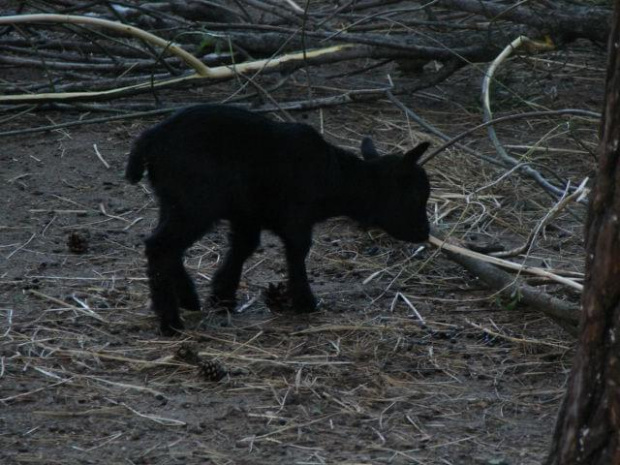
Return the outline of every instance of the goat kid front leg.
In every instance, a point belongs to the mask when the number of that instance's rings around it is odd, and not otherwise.
[[[212,285],[211,305],[217,307],[223,307],[229,310],[233,310],[236,305],[236,299],[235,295],[240,281],[244,262],[250,257],[259,245],[260,241],[260,229],[242,224],[235,223],[231,223],[231,231],[229,235],[229,249],[223,262],[216,272],[213,278]]]
[[[200,311],[201,309],[200,300],[194,283],[184,267],[182,257],[179,257],[179,259],[175,265],[175,269],[173,275],[178,302],[179,306],[188,310],[195,311]]]
[[[285,246],[288,271],[288,289],[291,297],[294,310],[300,313],[306,313],[315,311],[317,303],[308,282],[305,261],[310,249],[312,240],[312,227],[304,228],[299,227],[284,233],[282,237]]]

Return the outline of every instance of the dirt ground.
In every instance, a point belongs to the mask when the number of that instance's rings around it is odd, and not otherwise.
[[[180,339],[158,336],[156,319],[149,310],[142,241],[157,222],[157,208],[148,185],[130,186],[122,179],[131,140],[142,130],[162,118],[152,117],[2,137],[0,148],[0,335],[0,462],[4,464],[378,464],[538,464],[544,458],[569,370],[574,340],[541,314],[518,303],[504,300],[431,247],[399,242],[378,231],[365,231],[341,217],[317,226],[309,264],[313,288],[322,305],[316,314],[301,316],[268,308],[263,291],[285,279],[286,272],[279,240],[265,232],[261,248],[247,264],[240,289],[241,310],[230,315],[184,312],[187,331]],[[515,175],[496,183],[503,172],[460,151],[450,149],[427,166],[434,188],[428,211],[435,228],[465,240],[503,244],[520,245],[554,202],[530,181]],[[503,77],[511,92],[498,91],[494,103],[505,114],[527,110],[524,100],[546,108],[576,107],[600,112],[604,77],[604,52],[585,42],[541,61],[514,61]],[[536,163],[576,183],[593,173],[597,125],[590,120],[520,121],[497,129],[502,141],[513,149],[536,146],[528,156]],[[386,100],[293,114],[323,130],[329,140],[356,150],[362,135],[372,132],[381,150],[405,149],[421,138],[435,141]],[[401,99],[444,132],[454,135],[480,122],[479,89],[481,73],[470,67],[438,87]],[[574,272],[582,271],[582,224],[585,208],[576,204],[545,230],[528,258],[539,266]],[[226,225],[222,225],[188,251],[186,263],[203,297],[208,295],[209,281],[226,248]],[[50,111],[4,112],[0,132],[101,116],[85,112]],[[233,91],[235,82],[212,87],[167,93],[165,103],[219,100]],[[578,292],[542,281],[529,280],[558,297],[578,303]],[[494,153],[482,131],[465,142],[489,156]],[[377,79],[389,72],[398,80],[409,79],[392,63],[374,72]],[[315,70],[315,80],[337,87],[327,68]],[[281,101],[296,94],[288,87],[273,95]],[[219,382],[208,376],[215,365],[226,374]],[[368,85],[366,74],[356,84]],[[3,68],[18,77],[19,69]]]

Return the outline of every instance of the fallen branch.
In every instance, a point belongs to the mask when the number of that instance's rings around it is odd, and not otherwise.
[[[100,73],[111,72],[117,72],[128,69],[133,71],[137,70],[152,69],[158,65],[149,60],[125,60],[121,63],[95,63],[92,59],[88,62],[82,62],[52,61],[47,59],[43,62],[39,59],[8,56],[0,56],[0,64],[4,64],[14,66],[39,68],[59,70],[91,71]]]
[[[97,26],[107,28],[121,34],[127,34],[163,48],[172,54],[177,56],[194,69],[199,76],[209,76],[211,70],[204,65],[201,61],[180,47],[170,42],[143,30],[132,26],[117,22],[86,16],[50,14],[33,14],[31,15],[20,15],[0,17],[0,25],[31,23],[83,24]]]
[[[471,0],[440,0],[439,4],[443,7],[460,11],[465,11],[481,15],[494,21],[505,20],[530,26],[542,31],[546,30],[565,41],[581,38],[585,38],[602,42],[606,42],[611,28],[611,10],[607,8],[561,4],[556,8],[537,11],[523,5],[531,2],[518,2],[514,5],[510,6],[494,1]]]
[[[50,23],[66,23],[95,25],[109,28],[118,32],[125,33],[163,47],[179,57],[195,69],[195,73],[188,75],[163,81],[147,82],[135,85],[96,92],[47,93],[27,95],[10,95],[0,96],[0,103],[41,103],[53,101],[92,100],[109,99],[175,86],[197,80],[204,79],[216,80],[221,79],[231,79],[237,75],[279,68],[293,62],[299,62],[300,66],[312,59],[319,59],[323,56],[340,52],[351,47],[347,45],[333,46],[316,50],[287,54],[283,56],[248,62],[237,65],[213,67],[208,67],[192,55],[172,43],[138,28],[111,21],[89,17],[48,14],[29,15],[0,17],[0,25],[37,22]]]
[[[569,195],[564,194],[560,200],[556,203],[540,221],[531,233],[525,243],[521,246],[505,251],[492,253],[493,256],[505,258],[519,255],[524,252],[531,250],[534,241],[544,226],[557,217],[562,210],[571,202],[574,200],[579,202],[588,197],[589,190],[586,186],[588,180],[587,176],[575,191]]]
[[[471,273],[479,277],[486,284],[497,291],[502,295],[538,309],[572,335],[576,335],[580,314],[579,306],[554,297],[522,282],[519,278],[501,270],[490,263],[497,264],[501,266],[547,277],[566,285],[581,290],[582,286],[574,281],[564,278],[534,267],[520,266],[516,264],[502,260],[493,260],[489,257],[476,253],[448,243],[431,235],[430,242],[440,248],[448,258],[464,267]]]
[[[423,165],[429,161],[435,156],[452,145],[456,145],[460,149],[492,164],[502,166],[501,163],[493,158],[486,156],[471,148],[466,145],[457,143],[459,139],[452,138],[429,123],[414,112],[393,95],[392,91],[387,91],[386,95],[389,100],[406,114],[408,118],[412,120],[427,130],[441,139],[448,141],[427,155],[423,156],[418,164]],[[468,133],[457,136],[461,139],[464,138]]]
[[[579,109],[569,109],[533,111],[504,116],[487,121],[467,130],[452,138],[422,158],[419,163],[423,165],[442,152],[453,145],[457,144],[461,140],[480,129],[496,124],[519,119],[542,116],[548,116],[571,115],[601,119],[600,113]]]
[[[466,320],[466,323],[474,328],[479,330],[485,333],[494,338],[500,338],[514,343],[521,344],[527,344],[540,345],[554,348],[566,351],[570,349],[569,345],[560,344],[552,342],[548,342],[543,340],[538,340],[528,339],[510,336],[496,331],[491,330],[483,326],[476,324],[472,321]]]
[[[521,36],[511,42],[491,64],[488,69],[483,80],[482,87],[483,119],[485,123],[492,120],[492,114],[490,100],[491,83],[493,82],[495,72],[503,61],[507,59],[514,51],[522,47],[526,47],[530,51],[545,51],[554,48],[551,44],[541,42],[533,41],[526,37]],[[537,171],[527,164],[522,164],[519,169],[539,184],[544,189],[558,197],[563,195],[564,190],[555,186],[548,181]],[[508,167],[513,167],[519,164],[519,161],[509,155],[503,147],[498,138],[493,125],[489,125],[487,129],[490,139],[498,155],[503,163]]]
[[[385,89],[362,89],[364,90],[350,91],[333,96],[300,101],[295,101],[279,103],[278,106],[270,105],[260,106],[259,108],[249,105],[234,104],[257,112],[269,112],[281,110],[292,111],[304,111],[312,109],[322,108],[356,102],[380,99],[385,95]],[[13,130],[4,132],[0,132],[0,138],[5,137],[30,134],[55,130],[84,125],[95,124],[163,115],[171,113],[180,109],[188,105],[182,105],[165,108],[127,113],[111,116],[98,118],[86,119],[32,128]],[[29,107],[26,111],[30,111]]]
[[[505,268],[521,272],[535,275],[550,279],[556,282],[567,286],[581,292],[583,289],[583,285],[578,283],[573,280],[555,274],[541,268],[520,264],[494,257],[489,256],[460,247],[450,243],[435,236],[431,235],[428,241],[441,250],[480,261],[499,266]]]

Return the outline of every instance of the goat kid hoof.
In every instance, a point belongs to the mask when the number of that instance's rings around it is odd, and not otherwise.
[[[315,305],[309,306],[311,305],[303,305],[299,306],[293,305],[293,310],[297,313],[304,314],[313,313],[318,311],[318,307]]]
[[[312,313],[317,311],[318,304],[314,295],[305,293],[300,296],[293,293],[291,293],[291,298],[293,310],[297,313]]]
[[[196,299],[184,299],[180,298],[179,301],[179,307],[183,308],[190,311],[200,311],[201,307],[200,302]]]
[[[296,303],[293,299],[292,305],[292,309],[297,313],[312,313],[318,311],[318,306],[316,301],[313,297],[302,301],[297,301]]]
[[[235,310],[236,306],[236,299],[232,298],[219,298],[212,295],[209,300],[209,306],[217,311],[226,312],[231,312]]]
[[[160,332],[162,336],[169,337],[179,336],[184,328],[184,324],[180,321],[173,324],[164,323],[162,322],[160,326]]]

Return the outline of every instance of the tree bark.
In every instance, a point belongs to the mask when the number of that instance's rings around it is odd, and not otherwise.
[[[567,393],[560,411],[547,465],[616,465],[620,463],[620,219],[620,0],[616,0],[609,43],[609,55],[606,88],[606,100],[599,151],[599,164],[597,180],[591,198],[586,229],[586,280],[582,300],[583,310],[580,329],[580,340],[569,381]]]

